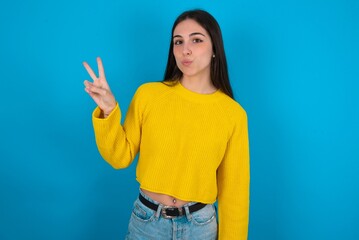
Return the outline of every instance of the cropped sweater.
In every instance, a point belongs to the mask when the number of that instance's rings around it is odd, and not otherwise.
[[[107,118],[100,118],[101,110],[97,107],[93,113],[93,122],[97,146],[102,157],[111,165],[117,169],[128,167],[139,152],[136,175],[141,188],[150,191],[169,195],[179,199],[187,201],[207,203],[211,204],[218,200],[219,240],[242,240],[247,239],[249,212],[249,150],[246,112],[238,103],[219,90],[211,94],[201,94],[193,92],[185,88],[178,82],[171,86],[161,82],[145,83],[138,88],[129,107],[124,123],[120,125],[121,113],[118,104]]]

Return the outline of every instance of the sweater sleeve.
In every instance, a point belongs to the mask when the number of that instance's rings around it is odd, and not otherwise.
[[[218,203],[219,225],[219,240],[246,240],[248,233],[249,211],[249,182],[250,178],[249,163],[249,149],[248,136],[247,117],[245,112],[243,111],[242,117],[238,117],[237,123],[234,128],[232,135],[228,143],[226,152],[223,160],[217,171],[218,185]]]
[[[101,155],[110,165],[116,169],[126,168],[131,164],[138,153],[141,139],[142,114],[139,93],[138,89],[131,102],[123,125],[120,124],[121,118],[121,112],[118,103],[115,108],[107,118],[100,118],[101,110],[97,107],[94,111],[92,117],[97,147]]]

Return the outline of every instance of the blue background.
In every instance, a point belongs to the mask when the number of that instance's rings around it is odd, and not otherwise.
[[[177,15],[185,10],[199,7],[210,11],[220,23],[223,32],[231,79],[236,98],[248,112],[251,153],[251,201],[249,240],[345,239],[350,240],[359,239],[359,160],[359,96],[359,0],[303,0],[299,1],[271,0],[172,1],[162,0],[145,1],[85,0],[76,1],[15,0],[0,2],[1,125],[0,200],[0,239],[124,239],[132,204],[138,193],[138,185],[135,179],[135,164],[126,170],[114,171],[97,153],[90,116],[95,105],[83,89],[83,80],[89,78],[81,63],[85,60],[95,67],[95,57],[102,56],[109,83],[124,113],[137,87],[145,82],[162,80],[168,52],[171,26]]]

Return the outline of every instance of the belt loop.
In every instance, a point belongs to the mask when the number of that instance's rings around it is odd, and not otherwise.
[[[192,215],[189,210],[189,207],[188,206],[184,206],[185,211],[187,219],[189,220],[187,221],[191,221],[192,217]]]
[[[163,207],[162,204],[159,204],[157,210],[156,214],[155,215],[155,216],[158,220],[161,214],[162,208]]]

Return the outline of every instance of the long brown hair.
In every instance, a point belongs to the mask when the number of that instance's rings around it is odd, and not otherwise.
[[[228,72],[227,64],[221,30],[219,24],[212,15],[207,12],[203,10],[189,10],[191,11],[186,11],[179,15],[175,21],[172,28],[170,45],[167,64],[164,76],[164,81],[169,82],[173,82],[181,79],[183,74],[177,66],[173,52],[173,42],[172,38],[173,36],[174,30],[179,23],[187,19],[191,19],[195,21],[205,29],[208,33],[212,41],[213,51],[215,58],[212,58],[211,64],[210,73],[211,80],[214,86],[219,89],[233,99],[233,92],[230,84]]]

